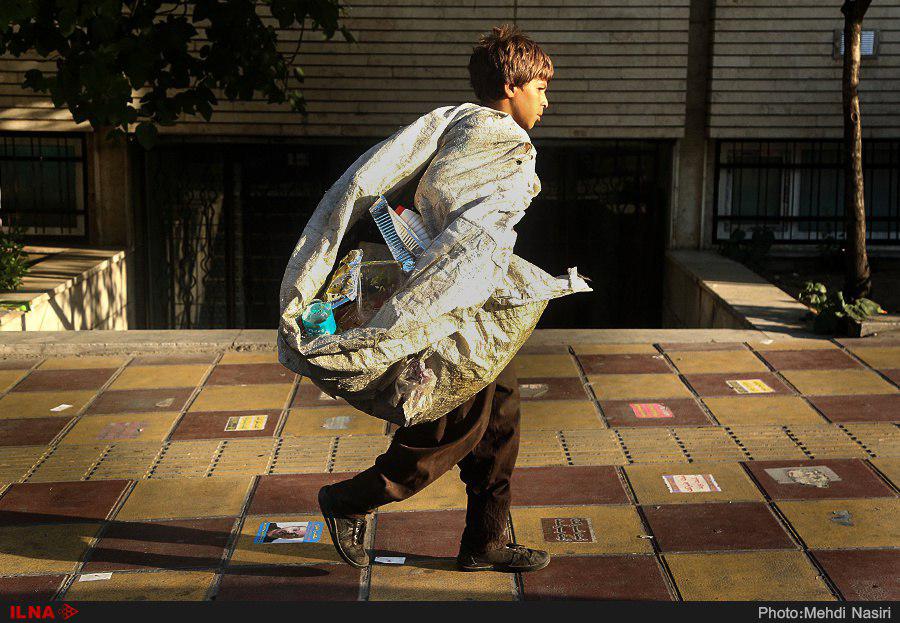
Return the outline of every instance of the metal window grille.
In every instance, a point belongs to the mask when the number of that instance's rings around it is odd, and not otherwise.
[[[727,239],[738,227],[749,233],[755,228],[767,228],[773,232],[777,241],[785,243],[814,243],[830,237],[839,240],[845,238],[845,224],[843,190],[843,153],[841,141],[718,141],[716,150],[715,210],[713,216],[714,243]],[[869,140],[863,142],[863,158],[867,235],[869,242],[879,244],[900,244],[900,140]]]
[[[87,228],[85,157],[85,141],[82,135],[16,133],[0,135],[0,216],[4,226],[21,227],[30,241],[87,241]]]
[[[860,52],[862,57],[874,57],[877,53],[877,31],[873,30],[861,30],[861,48]],[[834,54],[835,58],[842,58],[844,54],[844,34],[843,30],[836,30],[835,35],[836,49]]]

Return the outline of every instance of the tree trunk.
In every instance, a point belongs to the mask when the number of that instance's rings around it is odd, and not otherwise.
[[[858,90],[861,55],[861,38],[862,20],[872,0],[845,0],[841,10],[845,17],[844,33],[843,80],[842,91],[843,99],[844,151],[844,197],[847,249],[847,267],[844,286],[844,295],[847,301],[869,296],[871,288],[870,271],[866,248],[866,233],[862,155],[861,120]]]

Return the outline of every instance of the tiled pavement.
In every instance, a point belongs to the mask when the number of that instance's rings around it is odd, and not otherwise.
[[[339,562],[325,532],[319,543],[257,544],[254,538],[262,521],[319,521],[315,494],[320,486],[368,466],[389,442],[384,423],[353,410],[284,370],[271,352],[78,357],[0,361],[0,599],[119,600],[489,599],[884,600],[900,598],[900,500],[897,495],[900,482],[900,340],[878,339],[749,343],[579,344],[527,348],[516,359],[523,399],[522,443],[514,479],[510,530],[517,540],[549,549],[555,556],[547,570],[522,576],[460,573],[452,565],[464,519],[465,491],[453,472],[413,498],[378,512],[370,522],[369,543],[377,555],[406,557],[405,565],[379,564],[362,573]]]

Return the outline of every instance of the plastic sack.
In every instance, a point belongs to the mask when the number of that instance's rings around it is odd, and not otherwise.
[[[514,228],[541,187],[534,170],[535,151],[526,132],[506,113],[470,103],[433,110],[365,152],[325,194],[307,224],[288,263],[280,290],[281,320],[278,333],[279,360],[284,366],[309,378],[326,393],[341,397],[366,413],[404,426],[438,419],[494,380],[526,341],[550,299],[590,289],[573,267],[562,277],[556,278],[511,253],[516,239]],[[381,194],[390,200],[400,195],[411,184],[415,184],[415,209],[421,216],[431,242],[404,283],[364,325],[334,334],[304,340],[297,323],[301,311],[322,289],[336,261],[339,246],[348,229],[367,213]],[[392,403],[400,375],[416,356],[436,378],[430,401]]]

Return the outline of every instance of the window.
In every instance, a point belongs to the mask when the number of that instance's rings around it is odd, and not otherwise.
[[[875,30],[861,30],[861,57],[875,57],[877,53],[877,35]],[[843,30],[835,30],[835,45],[834,58],[841,59],[844,54],[844,34]]]
[[[17,133],[0,135],[0,215],[4,226],[22,227],[27,236],[40,239],[63,239],[86,238],[85,142],[83,136]]]
[[[757,227],[769,228],[780,242],[816,242],[830,236],[839,239],[844,238],[843,163],[842,143],[838,141],[791,142],[787,141],[721,141],[717,144],[714,231],[714,241],[726,240],[738,227],[748,232]],[[900,141],[870,140],[863,142],[863,162],[868,241],[881,244],[900,244]]]

